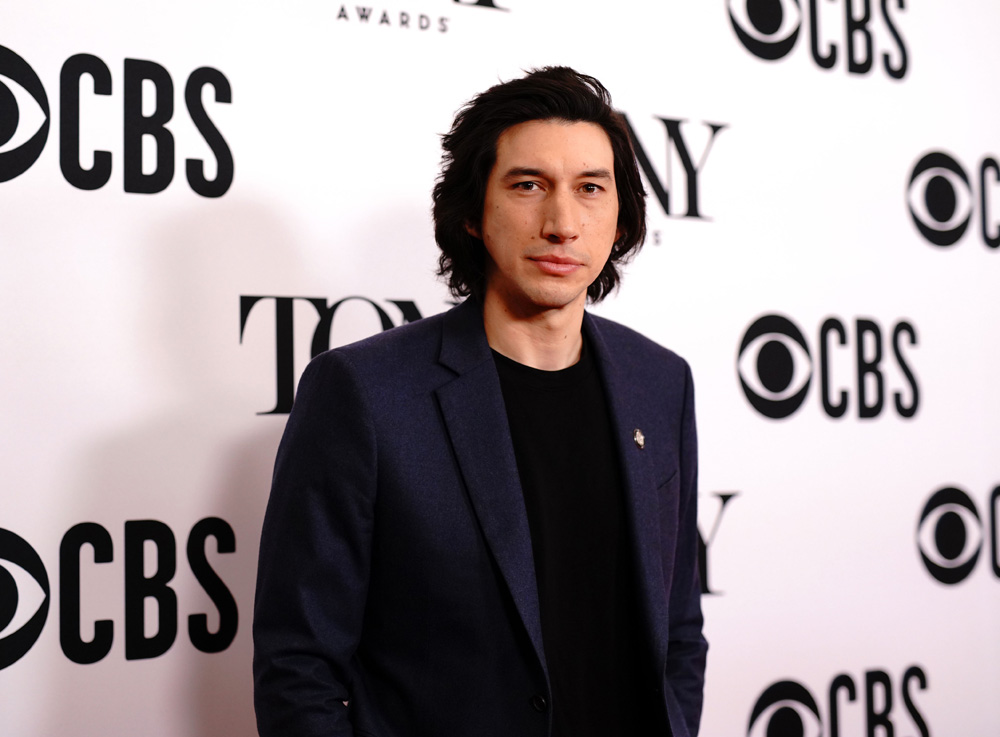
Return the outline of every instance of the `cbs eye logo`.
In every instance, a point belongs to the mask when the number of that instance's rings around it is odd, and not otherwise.
[[[797,410],[804,401],[811,381],[812,365],[808,347],[802,333],[794,323],[781,315],[767,315],[760,318],[750,326],[745,334],[739,350],[738,371],[741,385],[745,395],[754,409],[769,418],[778,419],[787,417]]]
[[[908,320],[899,320],[888,331],[872,318],[855,318],[852,331],[850,321],[833,316],[826,318],[818,329],[817,351],[815,363],[802,331],[789,319],[777,313],[759,317],[746,330],[737,356],[737,371],[741,387],[748,401],[757,412],[771,419],[786,419],[802,405],[810,388],[814,367],[818,369],[821,406],[826,415],[835,419],[843,417],[853,403],[860,419],[876,418],[888,407],[894,407],[901,418],[913,418],[917,412],[920,395],[917,379],[903,350],[903,344],[917,345],[917,330]],[[894,383],[903,389],[890,390]]]
[[[751,713],[748,729],[748,737],[822,737],[822,726],[818,706],[814,698],[805,687],[795,681],[781,681],[771,685],[759,697]]]
[[[796,43],[801,26],[802,16],[799,0],[728,0],[729,14],[736,35],[747,49],[760,58],[767,60],[777,60],[788,54]]]
[[[50,591],[48,578],[42,561],[32,547],[20,537],[4,529],[0,529],[0,669],[6,668],[26,654],[38,638],[45,624],[50,602]]]
[[[229,104],[233,98],[229,80],[217,69],[202,66],[191,72],[181,94],[168,70],[153,61],[124,58],[121,77],[115,77],[106,62],[91,54],[75,54],[66,60],[60,69],[57,107],[59,111],[59,165],[65,181],[81,190],[95,190],[105,186],[111,180],[114,158],[121,173],[125,193],[155,194],[169,187],[179,163],[192,190],[203,197],[216,198],[225,194],[233,183],[234,163],[231,149],[206,109],[205,88],[213,88],[215,103]],[[50,126],[50,110],[47,95],[39,78],[26,61],[11,50],[0,46],[0,183],[22,175],[36,162],[45,146]],[[118,95],[122,101],[121,154],[97,148],[82,158],[91,160],[87,169],[81,159],[81,131],[88,127],[81,115],[83,94],[100,106],[111,102],[108,98]],[[216,160],[214,178],[209,180],[204,158],[183,158],[177,144],[188,137],[176,138],[170,125],[186,126],[173,111],[182,99],[191,124]],[[85,76],[90,83],[81,84]]]
[[[955,158],[944,152],[935,151],[926,154],[915,164],[909,179],[906,198],[911,217],[920,234],[933,245],[944,247],[952,246],[960,240],[967,230],[977,203],[973,193],[973,185],[965,169]],[[986,156],[979,166],[979,207],[982,239],[987,246],[995,249],[1000,247],[1000,202],[993,203],[993,199],[1000,189],[1000,165],[994,157]]]
[[[5,47],[0,46],[0,182],[8,181],[25,172],[39,157],[46,143],[50,122],[50,114],[47,96],[40,80],[24,59]]]
[[[984,533],[984,525],[975,504],[967,493],[955,487],[945,487],[935,492],[926,503],[921,513],[917,528],[917,546],[923,564],[934,579],[946,585],[954,585],[966,579],[974,569],[982,552]],[[989,531],[991,535],[992,567],[995,575],[1000,577],[1000,557],[998,551],[997,503],[1000,498],[1000,485],[992,491],[989,506],[990,510]]]
[[[862,75],[871,71],[878,56],[876,46],[891,50],[881,52],[882,67],[890,77],[899,80],[906,75],[908,63],[907,49],[893,16],[896,10],[885,0],[878,5],[882,23],[874,24],[871,4],[866,0],[860,9],[853,0],[843,0],[842,25],[829,23],[828,16],[821,22],[818,0],[810,0],[808,21],[811,57],[817,66],[827,70],[834,68],[841,59],[849,74]],[[730,21],[737,38],[752,54],[767,61],[779,60],[790,53],[798,40],[804,21],[803,7],[800,0],[727,0]],[[897,0],[898,9],[904,9],[903,0]]]
[[[891,736],[899,729],[905,733],[907,721],[923,737],[931,737],[927,722],[916,701],[915,692],[927,690],[928,678],[920,666],[910,665],[900,677],[882,669],[871,669],[858,676],[843,672],[830,679],[828,687],[820,691],[828,696],[827,712],[830,737],[849,737],[880,734]],[[747,737],[823,737],[826,732],[817,700],[806,686],[796,681],[784,680],[772,684],[760,695],[751,712]]]

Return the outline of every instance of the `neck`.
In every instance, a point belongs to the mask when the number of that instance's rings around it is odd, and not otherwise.
[[[490,347],[508,358],[536,369],[552,371],[566,368],[578,362],[582,348],[582,324],[585,302],[585,298],[561,308],[534,310],[522,313],[513,309],[488,290],[484,300],[484,325],[487,339]]]

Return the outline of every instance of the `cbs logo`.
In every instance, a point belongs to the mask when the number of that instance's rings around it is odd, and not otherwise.
[[[819,0],[809,0],[809,15],[808,20],[811,57],[821,69],[833,69],[843,52],[848,73],[860,75],[868,73],[875,63],[876,37],[883,43],[887,40],[895,49],[892,53],[882,52],[882,64],[887,74],[894,79],[901,79],[906,75],[908,63],[907,50],[890,9],[904,9],[904,0],[880,0],[878,21],[874,19],[870,0],[841,0],[839,19],[827,0],[821,7]],[[778,60],[789,54],[797,42],[803,25],[803,11],[799,0],[728,0],[729,17],[736,36],[749,51],[759,58],[770,61]],[[874,34],[873,27],[880,27]]]
[[[163,191],[171,182],[175,174],[177,138],[166,125],[174,118],[174,83],[167,69],[151,61],[125,58],[122,76],[118,82],[124,113],[121,135],[122,148],[118,158],[125,192],[151,194]],[[0,182],[10,181],[27,171],[41,155],[49,134],[51,119],[49,100],[42,82],[27,62],[11,50],[0,46]],[[64,179],[78,189],[93,190],[103,187],[111,178],[113,158],[111,151],[96,149],[81,157],[81,129],[88,129],[87,120],[82,119],[81,88],[91,88],[95,98],[111,96],[115,90],[110,69],[100,58],[89,54],[77,54],[64,61],[59,78],[59,162]],[[182,162],[190,188],[203,197],[221,197],[232,185],[234,166],[231,150],[206,109],[202,95],[206,87],[212,88],[216,103],[231,103],[231,87],[225,76],[215,68],[201,67],[190,73],[182,95],[191,123],[216,161],[209,167],[203,159],[188,158]]]
[[[107,528],[92,522],[79,523],[65,533],[59,547],[59,632],[61,649],[68,659],[79,664],[93,664],[109,654],[118,629],[123,636],[126,661],[160,657],[178,638],[180,605],[173,581],[182,555],[178,553],[176,536],[168,525],[156,520],[131,520],[124,523],[124,543],[117,560],[123,581],[124,603],[123,621],[116,624],[111,618],[85,622],[82,613],[82,602],[87,593],[81,585],[81,568],[88,557],[98,566],[115,562],[115,547]],[[50,584],[43,562],[28,542],[12,532],[0,528],[0,669],[6,668],[24,656],[39,638],[49,612]],[[236,548],[235,534],[228,522],[211,516],[196,523],[190,531],[183,555],[193,576],[218,613],[217,625],[210,629],[208,613],[192,613],[187,618],[187,637],[200,652],[216,653],[226,649],[236,636],[239,616],[236,600],[210,560],[209,549],[214,547],[217,554],[232,554]],[[147,619],[146,610],[151,599],[157,616]],[[149,633],[149,624],[155,624],[155,632]],[[92,634],[86,640],[83,633],[89,630]],[[87,547],[93,556],[82,554]]]
[[[38,638],[45,624],[50,604],[50,592],[48,576],[40,557],[24,539],[9,531],[0,528],[0,669],[6,668],[26,654]]]
[[[903,703],[902,710],[894,703],[893,679],[887,671],[873,669],[865,672],[862,684],[848,674],[840,674],[833,678],[826,692],[829,696],[828,709],[828,734],[834,737],[862,736],[862,732],[842,731],[841,722],[865,725],[869,737],[881,729],[884,734],[893,735],[900,722],[898,711],[905,711],[908,720],[922,737],[931,737],[926,720],[916,705],[913,693],[916,687],[922,691],[927,689],[927,678],[922,668],[915,665],[906,670],[899,684],[899,694]],[[811,692],[803,685],[795,681],[787,680],[771,684],[759,697],[751,712],[746,737],[821,737],[825,733],[819,704]],[[848,708],[860,698],[864,700],[864,707]],[[858,710],[861,714],[850,714]]]
[[[50,125],[50,111],[47,96],[40,80],[31,67],[19,56],[7,48],[0,46],[0,183],[14,178],[25,172],[41,154],[47,139]]]
[[[989,524],[984,523],[971,497],[961,489],[950,487],[940,489],[930,496],[921,513],[917,527],[917,546],[922,562],[934,579],[946,585],[954,585],[966,579],[976,566],[982,551],[984,533],[989,532],[993,574],[1000,578],[1000,553],[998,549],[998,527],[997,514],[1000,497],[1000,485],[992,491],[989,502]]]
[[[857,318],[850,336],[844,320],[830,316],[821,325],[818,338],[819,354],[820,393],[823,410],[831,419],[845,416],[854,394],[858,417],[868,419],[880,416],[886,404],[888,376],[898,374],[907,391],[893,391],[892,401],[897,413],[904,418],[913,418],[919,406],[919,390],[916,378],[902,349],[904,341],[912,346],[917,344],[917,333],[912,324],[904,320],[898,321],[887,335],[875,320]],[[755,410],[769,419],[783,419],[793,414],[803,404],[812,383],[814,364],[808,342],[799,327],[787,317],[770,313],[755,320],[744,333],[737,359],[737,372],[744,395]],[[890,348],[895,366],[891,373],[884,359]],[[838,386],[846,377],[850,377],[850,389]],[[847,348],[852,341],[854,350]]]
[[[926,154],[916,163],[911,173],[907,189],[907,204],[914,223],[921,235],[933,245],[947,248],[959,241],[967,231],[976,204],[969,175],[961,164],[947,153],[935,151]],[[1000,164],[990,155],[980,162],[978,184],[979,194],[980,234],[985,244],[992,249],[1000,248],[1000,208],[1000,200],[993,202],[1000,189]]]

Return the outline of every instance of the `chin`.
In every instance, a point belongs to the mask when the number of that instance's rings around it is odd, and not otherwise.
[[[560,309],[571,305],[579,300],[583,294],[584,304],[586,299],[586,289],[573,289],[569,288],[563,289],[557,288],[555,289],[540,289],[531,294],[526,295],[531,303],[536,307],[542,309]]]

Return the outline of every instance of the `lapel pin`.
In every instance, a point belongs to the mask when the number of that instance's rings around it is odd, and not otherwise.
[[[640,429],[636,428],[633,432],[633,439],[638,449],[642,450],[645,445],[645,437],[643,433]]]

